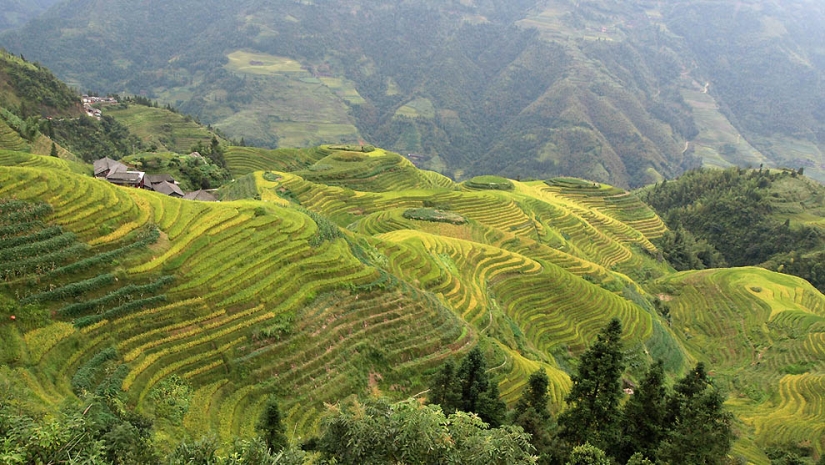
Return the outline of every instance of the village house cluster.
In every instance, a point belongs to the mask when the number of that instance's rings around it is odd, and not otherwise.
[[[117,104],[118,102],[115,98],[111,97],[95,97],[86,95],[82,95],[82,102],[84,109],[88,116],[100,119],[102,115],[102,111],[98,108],[94,108],[93,105],[98,104]]]
[[[142,171],[130,170],[128,166],[118,161],[105,157],[94,162],[94,176],[99,179],[104,179],[110,183],[122,186],[146,189],[174,197],[188,200],[211,201],[217,201],[217,198],[210,193],[203,190],[199,190],[185,194],[171,175],[167,174],[147,174]]]

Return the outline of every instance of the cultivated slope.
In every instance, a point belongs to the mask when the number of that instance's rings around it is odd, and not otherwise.
[[[67,161],[6,151],[0,159],[0,178],[0,257],[6,270],[4,314],[0,330],[9,344],[0,354],[6,375],[24,380],[33,402],[53,406],[66,397],[107,389],[121,391],[126,407],[157,417],[158,435],[172,440],[216,430],[222,439],[251,434],[262,402],[273,392],[282,399],[292,434],[311,434],[324,403],[371,391],[402,398],[425,391],[431,371],[447,357],[459,357],[477,342],[485,347],[505,400],[516,401],[529,373],[543,366],[549,373],[553,403],[558,408],[570,385],[568,373],[600,328],[613,316],[622,319],[629,361],[628,382],[639,377],[653,359],[663,358],[671,375],[682,374],[695,360],[706,360],[716,371],[719,382],[733,392],[730,404],[743,421],[737,453],[759,462],[766,461],[759,449],[773,440],[765,433],[781,420],[788,427],[783,439],[810,442],[821,453],[822,397],[817,389],[825,366],[821,335],[825,298],[803,281],[754,268],[675,274],[658,261],[654,240],[666,231],[660,219],[634,197],[619,189],[570,178],[527,183],[486,176],[459,184],[435,173],[417,170],[404,157],[379,149],[328,145],[314,149],[265,151],[233,147],[226,156],[238,180],[222,191],[229,197],[248,198],[218,203],[187,202],[139,190],[126,189],[70,172]],[[179,382],[191,386],[188,411],[176,421],[158,408],[158,386]],[[647,287],[669,302],[670,323],[657,312]],[[12,228],[26,214],[25,231]],[[790,420],[794,408],[806,413]]]
[[[825,299],[819,291],[802,279],[757,268],[739,268],[680,273],[660,280],[661,297],[669,303],[673,331],[690,353],[713,368],[720,379],[729,384],[733,392],[730,404],[747,426],[754,428],[756,445],[807,443],[821,453],[825,450],[825,322]],[[741,440],[738,449],[751,459],[759,456]]]

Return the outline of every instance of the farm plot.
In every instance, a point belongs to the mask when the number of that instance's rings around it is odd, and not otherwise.
[[[825,415],[822,382],[822,372],[825,367],[825,350],[822,345],[825,340],[825,297],[804,280],[758,268],[742,268],[680,273],[661,280],[664,289],[670,289],[675,295],[668,296],[674,331],[693,354],[717,367],[728,386],[738,397],[730,406],[751,427],[753,440],[758,444],[800,442],[808,439],[820,453],[825,445],[814,439],[822,437]]]
[[[256,171],[273,171],[290,172],[305,169],[329,154],[329,150],[323,148],[293,149],[279,149],[271,150],[249,147],[232,146],[228,148],[225,157],[228,168],[234,177],[240,177]]]
[[[234,366],[250,374],[246,380],[227,383],[208,391],[208,411],[199,410],[196,414],[210,422],[224,438],[252,430],[262,401],[268,393],[293,393],[285,398],[284,410],[288,412],[288,422],[302,432],[312,431],[325,402],[334,401],[351,393],[365,393],[372,389],[411,392],[422,387],[409,380],[407,374],[436,366],[444,358],[463,351],[475,337],[447,309],[413,289],[399,290],[391,292],[363,293],[332,292],[322,295],[308,306],[296,312],[281,314],[270,327],[261,330],[257,339],[235,350]],[[209,380],[210,374],[195,374],[192,381]]]

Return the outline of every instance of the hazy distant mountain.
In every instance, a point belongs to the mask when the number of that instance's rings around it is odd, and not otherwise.
[[[31,19],[42,13],[51,6],[62,0],[0,0],[0,31],[19,27],[23,25]]]
[[[761,2],[643,1],[492,0],[475,2],[412,0],[390,4],[371,0],[338,0],[319,3],[287,0],[195,1],[68,0],[17,32],[7,33],[0,41],[8,49],[44,63],[78,88],[141,94],[170,103],[245,142],[271,146],[296,146],[364,140],[411,155],[422,165],[459,178],[488,171],[523,178],[575,175],[626,186],[645,184],[701,163],[806,167],[808,174],[825,180],[823,62],[823,8],[816,3],[797,0],[779,3]]]

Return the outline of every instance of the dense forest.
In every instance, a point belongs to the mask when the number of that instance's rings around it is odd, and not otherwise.
[[[2,0],[0,3],[0,31],[20,27],[24,25],[30,20],[43,12],[48,8],[60,0]]]

